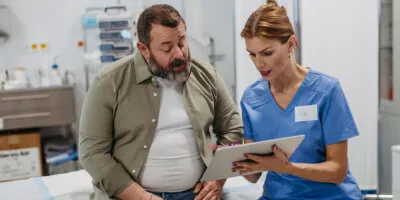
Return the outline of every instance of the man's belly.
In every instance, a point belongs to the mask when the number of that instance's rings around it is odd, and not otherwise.
[[[149,159],[144,166],[139,177],[141,186],[150,191],[157,192],[177,192],[184,191],[190,189],[195,186],[195,185],[202,175],[204,173],[205,167],[200,155],[186,158],[180,158],[165,160],[159,159],[161,160]]]
[[[150,149],[148,157],[139,175],[139,184],[146,189],[155,192],[178,192],[190,189],[198,182],[205,170],[205,166],[198,149],[193,133],[191,129],[175,131],[173,133],[163,134],[162,132],[157,134]]]

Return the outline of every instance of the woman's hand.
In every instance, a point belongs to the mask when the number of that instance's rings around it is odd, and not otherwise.
[[[245,174],[253,172],[268,171],[272,171],[280,173],[287,173],[291,164],[288,161],[288,157],[280,148],[275,145],[273,148],[274,155],[270,156],[259,156],[252,154],[245,154],[245,158],[246,157],[251,161],[242,161],[234,162],[233,165],[234,166],[232,170],[241,174]]]

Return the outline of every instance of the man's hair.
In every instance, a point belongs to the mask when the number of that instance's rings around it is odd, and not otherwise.
[[[186,26],[185,22],[177,10],[173,7],[169,5],[165,4],[157,4],[149,7],[144,10],[140,15],[137,24],[137,28],[138,40],[144,44],[149,47],[150,42],[151,38],[150,37],[150,33],[152,28],[152,24],[159,24],[168,27],[172,28],[176,28],[181,22]]]

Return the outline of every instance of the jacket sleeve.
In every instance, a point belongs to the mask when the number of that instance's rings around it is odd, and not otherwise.
[[[112,88],[112,84],[105,82],[102,78],[97,78],[87,93],[83,105],[81,115],[79,133],[79,158],[83,167],[92,177],[94,186],[104,192],[108,197],[112,197],[124,191],[133,181],[129,173],[112,157],[113,130],[113,107],[115,103],[115,96]]]
[[[215,112],[214,123],[213,125],[214,129],[213,131],[216,135],[218,145],[228,145],[234,143],[243,143],[243,126],[240,115],[238,109],[229,92],[221,76],[216,72],[215,78],[216,94]]]

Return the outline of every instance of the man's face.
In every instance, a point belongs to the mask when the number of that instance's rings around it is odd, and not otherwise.
[[[175,81],[182,82],[186,81],[190,73],[190,61],[191,59],[188,45],[186,37],[185,25],[181,22],[176,28],[172,28],[164,26],[157,24],[152,24],[152,29],[150,33],[150,47],[144,54],[141,50],[143,56],[144,56],[153,75],[161,77],[166,79]]]

